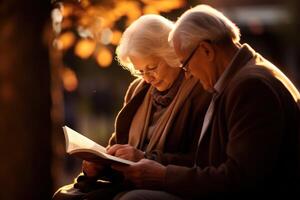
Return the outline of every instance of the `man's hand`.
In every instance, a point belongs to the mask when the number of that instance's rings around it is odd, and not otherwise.
[[[82,171],[89,177],[95,177],[100,174],[103,170],[104,169],[104,165],[103,165],[99,163],[90,162],[85,160],[83,160],[82,165]]]
[[[162,189],[164,186],[164,182],[166,171],[166,167],[157,162],[151,160],[145,159],[141,160],[135,164],[129,166],[127,165],[123,165],[113,164],[112,167],[114,169],[122,172],[126,180],[128,180],[133,183],[136,187],[144,189]]]
[[[112,155],[125,159],[130,160],[136,162],[144,158],[144,152],[141,151],[127,144],[123,145],[119,144],[115,144],[107,149],[107,153],[111,155]]]

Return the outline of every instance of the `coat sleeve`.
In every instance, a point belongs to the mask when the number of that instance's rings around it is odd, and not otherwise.
[[[226,100],[224,104],[218,106],[225,106],[225,116],[226,125],[224,133],[228,134],[228,139],[225,152],[226,153],[225,160],[217,165],[211,164],[202,168],[198,167],[192,168],[182,167],[171,165],[167,166],[167,173],[165,179],[165,189],[170,192],[187,197],[199,198],[209,196],[213,194],[228,193],[235,191],[248,191],[257,190],[272,174],[276,162],[278,158],[283,132],[283,128],[284,118],[280,100],[275,89],[271,87],[265,81],[250,78],[239,83],[226,94]]]

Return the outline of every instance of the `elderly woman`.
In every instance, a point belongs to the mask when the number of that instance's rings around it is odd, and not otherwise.
[[[115,131],[110,139],[107,151],[109,154],[137,162],[143,158],[154,160],[164,165],[171,164],[186,166],[191,166],[197,144],[198,137],[202,127],[202,122],[210,100],[210,95],[204,91],[198,80],[191,76],[185,77],[183,71],[179,68],[180,64],[173,49],[168,42],[168,35],[173,27],[173,23],[162,16],[156,15],[144,15],[129,26],[125,31],[122,36],[120,44],[117,49],[117,57],[121,65],[137,77],[130,85],[125,97],[124,105],[116,118]],[[105,164],[83,161],[83,171],[85,175],[80,177],[74,187],[81,188],[81,192],[73,188],[65,192],[84,194],[86,199],[93,199],[95,195],[104,198],[111,198],[121,187],[107,187],[95,186],[85,189],[88,193],[82,193],[81,183],[85,180],[98,179],[104,176],[109,177],[111,182],[117,179],[115,174]],[[57,198],[64,193],[60,189],[53,199],[71,199],[69,198]],[[118,179],[118,183],[123,182]]]

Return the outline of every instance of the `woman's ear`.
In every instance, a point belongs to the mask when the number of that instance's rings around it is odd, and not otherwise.
[[[215,50],[212,45],[212,44],[206,41],[201,41],[200,44],[200,46],[204,54],[207,58],[209,61],[213,61],[215,57]]]

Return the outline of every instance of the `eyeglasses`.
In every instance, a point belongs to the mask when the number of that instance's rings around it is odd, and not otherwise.
[[[135,72],[135,75],[139,76],[152,75],[156,74],[157,72],[158,65],[154,66],[151,66],[149,69],[149,67],[144,70],[139,70]]]
[[[183,69],[183,71],[188,72],[189,71],[188,66],[189,63],[193,56],[197,50],[199,46],[199,43],[193,50],[189,56],[188,57],[183,63],[183,64],[179,67]]]

